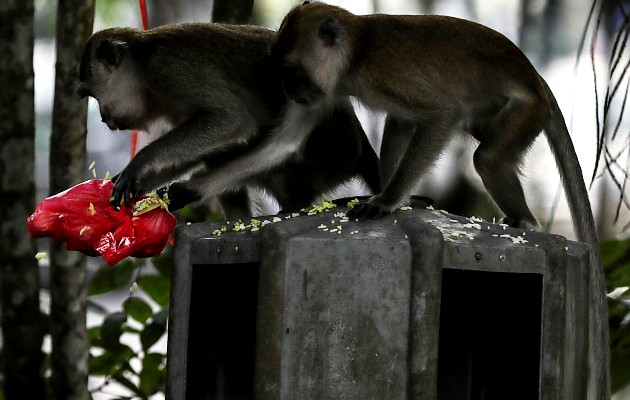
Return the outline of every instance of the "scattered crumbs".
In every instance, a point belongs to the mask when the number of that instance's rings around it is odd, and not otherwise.
[[[95,165],[95,163],[97,162],[93,161],[88,168],[88,169],[92,170],[90,169],[94,169]]]
[[[191,225],[192,223],[191,222],[187,222],[186,225]]]
[[[37,252],[35,255],[35,257],[37,260],[44,259],[48,258],[48,254],[45,252]]]
[[[350,234],[356,234],[360,232],[357,230],[353,230],[355,231],[351,231]]]
[[[453,219],[449,219],[448,221],[450,222],[457,223],[460,221]]]
[[[466,228],[473,228],[479,230],[483,229],[479,223],[468,223],[463,225]]]
[[[110,172],[108,171],[106,171],[105,175],[104,180],[110,180],[111,178]]]
[[[257,227],[252,227],[251,232],[255,232],[259,230],[261,228]]]
[[[80,236],[87,231],[91,229],[91,227],[87,225],[83,226],[79,233]]]
[[[407,241],[409,238],[407,234],[404,234],[404,237]]]
[[[444,241],[447,242],[453,242],[454,240],[449,237],[445,236],[447,237],[444,237]]]
[[[318,213],[325,212],[326,212],[330,209],[336,207],[336,204],[332,202],[332,199],[328,198],[318,204],[313,205],[302,209],[302,211],[307,212],[308,215],[314,215]]]
[[[474,240],[474,236],[468,236],[469,241],[470,240]]]
[[[565,250],[568,251],[569,250],[568,247],[565,247]]]
[[[288,215],[284,217],[286,221],[287,220],[291,218],[293,217],[290,215]]]
[[[334,214],[334,217],[338,218],[342,218],[346,216],[346,213],[342,212],[338,212]]]
[[[323,229],[327,228],[327,226],[323,224],[320,224],[318,227],[318,229]]]
[[[394,218],[393,224],[391,225],[393,225],[397,224],[397,220],[395,219]]]
[[[301,215],[298,213],[293,213],[292,212],[291,217],[298,217]]]
[[[534,244],[535,247],[539,247],[539,244]]]
[[[445,210],[441,210],[443,209],[439,210],[439,212],[445,215],[449,213]]]
[[[412,207],[408,206],[403,206],[399,208],[400,210],[405,211],[412,210]]]
[[[96,170],[94,169],[92,169],[92,174],[95,179],[97,177]]]
[[[494,237],[498,237],[500,235],[496,234],[491,235]]]
[[[246,230],[246,226],[240,219],[236,222],[235,222],[232,230],[237,232],[240,231]]]
[[[359,200],[356,198],[352,200],[347,203],[347,207],[349,208],[353,208],[355,205],[359,203]]]
[[[261,224],[261,227],[263,227],[273,222],[270,221],[268,220],[263,220]]]
[[[89,209],[91,215],[94,216],[96,212],[95,208],[92,202],[90,202],[89,205],[88,209]]]
[[[136,292],[138,287],[137,282],[134,281],[130,288],[130,292],[133,293],[135,293]]]
[[[338,229],[336,228],[334,228],[329,231],[332,233],[334,233],[338,231]]]
[[[510,235],[506,234],[500,235],[501,238],[506,238],[511,239],[513,243],[527,243],[528,241],[526,240],[521,236],[514,237]]]
[[[276,216],[276,218],[275,216],[272,220],[272,222],[276,223],[274,222],[278,222],[282,221],[282,219]]]
[[[434,210],[434,207],[432,205],[428,205],[427,207],[426,205],[426,209],[430,210]]]
[[[451,233],[450,236],[457,237],[461,236],[460,235],[460,232],[456,231],[455,231]]]

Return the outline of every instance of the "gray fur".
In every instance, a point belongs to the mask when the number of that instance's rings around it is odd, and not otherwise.
[[[322,92],[316,106],[352,95],[371,109],[387,112],[387,118],[381,151],[382,174],[386,184],[383,191],[354,207],[348,215],[352,218],[377,218],[392,211],[406,202],[424,174],[456,134],[466,131],[480,142],[474,156],[474,165],[488,191],[512,226],[539,229],[540,226],[528,207],[519,177],[519,168],[524,155],[540,132],[544,130],[561,172],[577,236],[591,247],[591,283],[592,294],[590,399],[610,399],[610,385],[608,379],[609,355],[606,289],[596,230],[580,166],[565,123],[552,92],[522,52],[503,35],[486,27],[469,21],[443,16],[395,16],[383,14],[356,16],[341,8],[321,3],[313,3],[293,8],[284,19],[271,52],[282,63],[285,76],[295,79],[292,68],[300,71],[301,83],[285,87],[290,98],[301,98],[300,91],[307,87],[310,93]]]
[[[269,49],[275,32],[261,27],[206,23],[191,23],[165,26],[146,31],[124,28],[116,28],[95,32],[86,45],[80,69],[79,96],[93,96],[98,101],[103,121],[112,129],[141,129],[154,136],[154,140],[138,152],[120,174],[115,177],[114,204],[165,185],[186,174],[193,174],[190,180],[173,185],[171,196],[197,198],[219,195],[227,218],[234,218],[253,214],[246,188],[255,186],[266,191],[275,198],[283,211],[297,211],[355,176],[362,177],[372,192],[380,191],[377,159],[352,108],[339,106],[306,128],[299,122],[293,126],[297,132],[303,132],[304,146],[290,148],[268,139],[274,127],[282,122],[286,102],[278,74],[269,57]],[[247,166],[233,166],[232,160],[253,152],[257,155],[249,158]],[[263,155],[256,150],[270,142]],[[335,142],[343,145],[344,151],[333,148]],[[221,171],[216,184],[211,183],[217,175],[216,171]],[[310,135],[314,128],[318,135]]]

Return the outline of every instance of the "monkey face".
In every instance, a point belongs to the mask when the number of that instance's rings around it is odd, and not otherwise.
[[[285,64],[281,68],[281,79],[283,90],[287,98],[300,104],[311,104],[326,95],[320,88],[311,81],[304,69],[304,68],[298,65],[294,66]]]
[[[325,97],[337,94],[337,87],[348,64],[350,58],[343,40],[343,31],[335,16],[339,9],[333,7],[321,8],[319,3],[305,3],[289,12],[283,21],[272,45],[271,54],[273,59],[280,65],[281,77],[284,91],[288,98],[297,102],[308,104]]]
[[[108,31],[104,31],[92,37],[87,44],[81,61],[79,75],[80,81],[75,91],[79,97],[93,97],[98,103],[102,121],[112,130],[144,129],[142,121],[146,120],[145,104],[142,87],[142,80],[136,70],[133,60],[130,56],[125,42],[112,37]]]

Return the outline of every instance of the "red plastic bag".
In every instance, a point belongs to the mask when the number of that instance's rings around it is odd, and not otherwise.
[[[27,226],[30,237],[49,237],[65,243],[67,249],[78,251],[90,256],[101,256],[111,267],[128,256],[141,257],[149,257],[161,253],[176,224],[176,218],[164,208],[157,208],[142,214],[134,215],[134,204],[147,196],[132,200],[129,208],[122,205],[118,211],[109,202],[113,185],[112,181],[93,179],[79,184],[63,192],[45,199],[38,205],[33,213],[27,220]]]

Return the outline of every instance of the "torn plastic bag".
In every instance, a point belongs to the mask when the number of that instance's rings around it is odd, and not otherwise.
[[[67,249],[78,251],[90,256],[101,255],[110,266],[129,256],[140,257],[150,257],[160,253],[163,249],[176,224],[176,218],[163,207],[151,208],[146,212],[135,212],[135,205],[149,196],[143,196],[132,201],[129,208],[122,205],[118,211],[109,202],[113,185],[111,180],[94,179],[81,183],[53,196],[44,199],[27,220],[27,228],[31,237],[49,237],[65,243]]]

